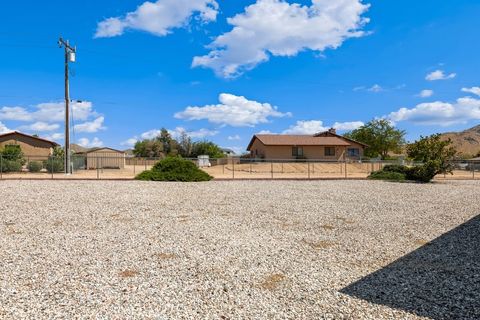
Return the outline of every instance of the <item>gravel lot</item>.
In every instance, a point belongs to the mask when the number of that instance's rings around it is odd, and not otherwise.
[[[193,184],[99,181],[0,181],[0,319],[62,319],[67,318],[134,319],[380,319],[458,318],[471,319],[480,317],[479,243],[480,181],[450,181],[424,185],[365,181],[244,181]],[[448,282],[454,278],[458,292],[451,292]],[[373,296],[394,299],[378,303]],[[381,288],[384,278],[389,278],[389,288]],[[420,283],[426,274],[431,284]],[[449,237],[438,237],[454,228]],[[402,266],[403,260],[409,263],[407,269]],[[389,273],[393,264],[397,271]],[[456,239],[462,244],[455,248]],[[465,223],[465,228],[455,228]]]

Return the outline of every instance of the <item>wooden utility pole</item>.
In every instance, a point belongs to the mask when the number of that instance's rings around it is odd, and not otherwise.
[[[69,83],[69,62],[75,62],[76,47],[71,47],[68,40],[65,41],[61,36],[58,42],[61,49],[63,47],[65,51],[65,143],[64,150],[65,156],[64,160],[65,174],[71,174],[72,169],[70,163],[70,142],[69,106],[70,102]]]

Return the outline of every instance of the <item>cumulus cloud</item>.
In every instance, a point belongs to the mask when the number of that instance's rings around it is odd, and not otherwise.
[[[361,30],[370,19],[361,16],[368,10],[369,6],[360,0],[312,0],[310,7],[296,3],[290,3],[284,0],[257,0],[257,2],[245,8],[245,11],[227,20],[232,27],[232,30],[217,37],[208,47],[210,51],[207,55],[194,57],[192,67],[205,67],[213,69],[217,75],[228,78],[236,77],[260,64],[269,60],[270,56],[292,57],[305,50],[310,50],[320,53],[329,48],[334,49],[339,48],[346,39],[364,36],[365,32]]]
[[[427,75],[425,79],[429,81],[445,80],[452,79],[456,77],[456,73],[451,73],[447,75],[443,70],[437,70],[427,74]]]
[[[220,104],[208,105],[202,107],[194,106],[187,107],[184,111],[176,113],[174,118],[188,120],[207,120],[212,123],[224,126],[229,125],[235,127],[243,127],[247,126],[252,127],[260,123],[268,123],[270,118],[279,117],[291,116],[291,113],[283,113],[278,111],[277,107],[273,106],[268,103],[261,103],[253,100],[249,100],[242,96],[237,96],[230,94],[222,93],[219,97]]]
[[[360,121],[350,122],[336,122],[331,126],[324,126],[323,121],[317,120],[311,120],[307,121],[298,121],[287,129],[283,131],[283,134],[304,134],[309,135],[321,132],[325,132],[331,128],[334,128],[340,131],[354,130],[364,125],[364,123]]]
[[[54,124],[50,124],[45,122],[36,122],[29,125],[23,126],[22,126],[18,129],[23,130],[40,132],[53,131],[59,129],[60,125],[55,123]]]
[[[228,136],[227,139],[231,141],[237,140],[241,140],[241,138],[238,134],[236,135]]]
[[[480,120],[480,100],[469,97],[458,98],[455,103],[451,103],[438,101],[434,102],[420,104],[410,109],[406,108],[402,108],[395,112],[390,113],[387,118],[394,122],[406,121],[418,124],[427,125],[432,125],[447,126],[457,124],[466,123],[471,120]]]
[[[376,84],[371,87],[367,89],[368,91],[376,93],[384,91],[384,90],[380,85]]]
[[[426,90],[423,90],[417,95],[423,98],[427,98],[433,96],[434,92],[435,91],[428,89],[424,89]]]
[[[93,133],[97,132],[101,130],[105,130],[106,129],[103,125],[104,121],[104,117],[100,116],[94,120],[75,125],[74,127],[75,131],[80,132]]]
[[[198,130],[189,131],[182,127],[176,127],[176,128],[172,130],[168,130],[172,137],[176,139],[180,138],[182,134],[186,134],[187,135],[193,139],[200,139],[216,135],[220,132],[216,130],[211,130],[204,128],[202,128]]]
[[[478,96],[480,96],[480,87],[473,87],[469,88],[462,88],[462,92],[465,92],[474,94]]]
[[[77,142],[80,146],[88,148],[101,147],[103,146],[103,143],[99,138],[95,137],[94,136],[93,140],[89,140],[88,138],[79,138]]]
[[[121,145],[125,146],[132,147],[137,143],[138,139],[134,137],[135,138],[131,138],[126,140],[122,142],[121,141]]]
[[[53,141],[57,141],[57,142],[65,138],[63,133],[52,133],[54,134],[45,135],[41,135],[42,138]]]
[[[34,121],[51,123],[64,121],[65,113],[65,106],[64,102],[51,102],[47,103],[43,103],[33,106],[33,108],[28,109],[24,107],[11,107],[5,106],[0,109],[0,120],[8,120],[28,122]],[[86,101],[79,102],[73,102],[70,104],[73,114],[75,120],[86,120],[92,116],[96,116],[97,114],[93,109],[93,103]]]
[[[13,131],[11,130],[4,124],[0,121],[0,134],[4,134]]]
[[[193,18],[199,20],[203,23],[215,21],[218,13],[218,3],[214,0],[158,0],[154,2],[147,1],[140,5],[135,11],[127,13],[125,16],[108,18],[98,23],[95,38],[111,37],[120,36],[128,29],[135,30],[139,30],[151,33],[157,36],[165,36],[170,33],[173,28],[177,28],[185,26]]]

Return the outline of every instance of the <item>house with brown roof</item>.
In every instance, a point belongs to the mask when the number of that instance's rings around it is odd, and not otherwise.
[[[31,159],[37,159],[41,160],[46,158],[52,154],[54,148],[59,145],[55,142],[40,138],[36,136],[32,136],[21,132],[14,131],[9,133],[3,134],[0,135],[0,149],[4,149],[6,145],[7,146],[15,145],[19,147],[25,156]]]
[[[367,145],[347,138],[337,134],[335,128],[328,131],[319,133],[312,135],[289,135],[267,134],[258,134],[254,135],[249,144],[247,149],[250,153],[251,157],[276,160],[310,159],[315,160],[330,160],[335,161],[347,159],[358,159],[363,157],[365,149]]]

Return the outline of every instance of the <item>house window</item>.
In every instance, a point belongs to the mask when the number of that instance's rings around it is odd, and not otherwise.
[[[302,157],[304,155],[303,151],[303,147],[292,147],[292,156],[298,157]]]
[[[335,156],[335,147],[325,147],[325,156]]]
[[[350,157],[359,157],[360,155],[360,150],[357,148],[348,148],[347,151],[347,155]]]

